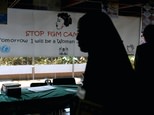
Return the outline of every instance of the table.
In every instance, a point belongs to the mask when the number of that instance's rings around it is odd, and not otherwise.
[[[8,96],[2,93],[1,95],[0,93],[0,115],[9,115],[16,114],[20,115],[30,113],[34,113],[49,112],[64,108],[70,106],[73,100],[76,95],[76,91],[78,87],[77,85],[66,85],[60,86],[62,85],[57,85],[55,89],[53,89],[45,91],[35,92],[28,90],[28,88],[22,88],[21,91],[21,95],[19,98],[13,97]]]

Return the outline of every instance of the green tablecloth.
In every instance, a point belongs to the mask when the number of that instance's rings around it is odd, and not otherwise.
[[[21,95],[19,98],[8,96],[2,93],[0,95],[0,114],[3,113],[7,114],[14,113],[30,113],[44,111],[51,111],[56,109],[63,108],[66,106],[68,106],[76,95],[76,91],[78,86],[76,85],[68,85],[62,86],[58,85],[53,87],[55,87],[55,89],[51,89],[51,90],[36,92],[30,91],[26,88],[22,88],[21,91]]]

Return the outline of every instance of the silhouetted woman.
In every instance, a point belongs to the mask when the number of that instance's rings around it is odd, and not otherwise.
[[[132,96],[130,92],[131,91],[133,86],[132,83],[132,79],[134,76],[134,71],[131,64],[122,41],[115,27],[110,18],[106,13],[100,12],[89,12],[84,15],[79,19],[78,24],[78,35],[76,39],[77,39],[79,47],[82,52],[88,52],[88,60],[85,71],[84,75],[83,88],[84,88],[86,92],[85,99],[94,102],[94,103],[102,105],[105,109],[106,114],[116,114],[120,115],[121,114],[125,115],[131,111],[132,110],[132,106],[130,106]]]
[[[151,24],[146,26],[143,32],[143,36],[145,40],[145,43],[142,44],[137,46],[135,58],[134,64],[135,70],[136,73],[139,81],[139,85],[140,91],[138,98],[140,99],[139,102],[141,112],[145,114],[154,114],[153,108],[154,108],[153,104],[154,102],[154,96],[153,92],[154,88],[154,68],[153,70],[154,62],[154,54],[153,56],[154,48],[154,25]]]

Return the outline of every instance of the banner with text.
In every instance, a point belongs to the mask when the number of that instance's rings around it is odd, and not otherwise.
[[[77,23],[79,19],[84,13],[71,12],[57,11],[52,11],[32,10],[20,9],[8,8],[8,16],[7,24],[4,24],[0,25],[0,56],[3,57],[16,57],[20,56],[27,57],[45,57],[70,56],[87,56],[87,53],[85,53],[81,52],[76,39],[77,33]],[[118,16],[118,18],[112,18],[113,22],[115,25],[122,39],[128,54],[135,54],[136,49],[136,45],[137,47],[140,36],[140,18],[138,17]],[[94,41],[96,40],[94,37]]]
[[[79,18],[84,14],[82,13],[61,12],[53,11],[26,10],[18,9],[13,9],[9,8],[8,11],[8,24],[6,25],[0,25],[0,53],[1,57],[5,57],[12,56],[10,57],[24,56],[28,57],[29,56],[36,57],[43,56],[63,56],[67,55],[72,56],[87,56],[87,54],[80,51],[80,49],[76,40],[77,32],[77,22]]]

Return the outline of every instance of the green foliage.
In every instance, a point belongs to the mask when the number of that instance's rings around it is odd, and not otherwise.
[[[130,61],[133,68],[134,70],[134,62],[135,56],[134,55],[130,55],[128,56]]]
[[[87,57],[79,57],[67,56],[63,56],[61,57],[36,57],[33,59],[32,57],[6,57],[8,58],[4,57],[1,57],[0,60],[0,65],[30,65],[37,64],[41,65],[41,64],[45,65],[50,64],[74,64],[72,63],[76,64],[80,64],[88,62],[87,61]],[[133,68],[134,68],[134,58],[136,58],[132,55],[127,56],[129,57],[131,63]],[[34,63],[33,62],[34,59]]]
[[[45,65],[48,64],[74,64],[72,63],[77,64],[86,63],[87,61],[87,57],[78,57],[68,56],[64,56],[62,57],[34,57],[36,58],[28,57],[1,57],[0,60],[0,65],[26,65],[41,64]]]

